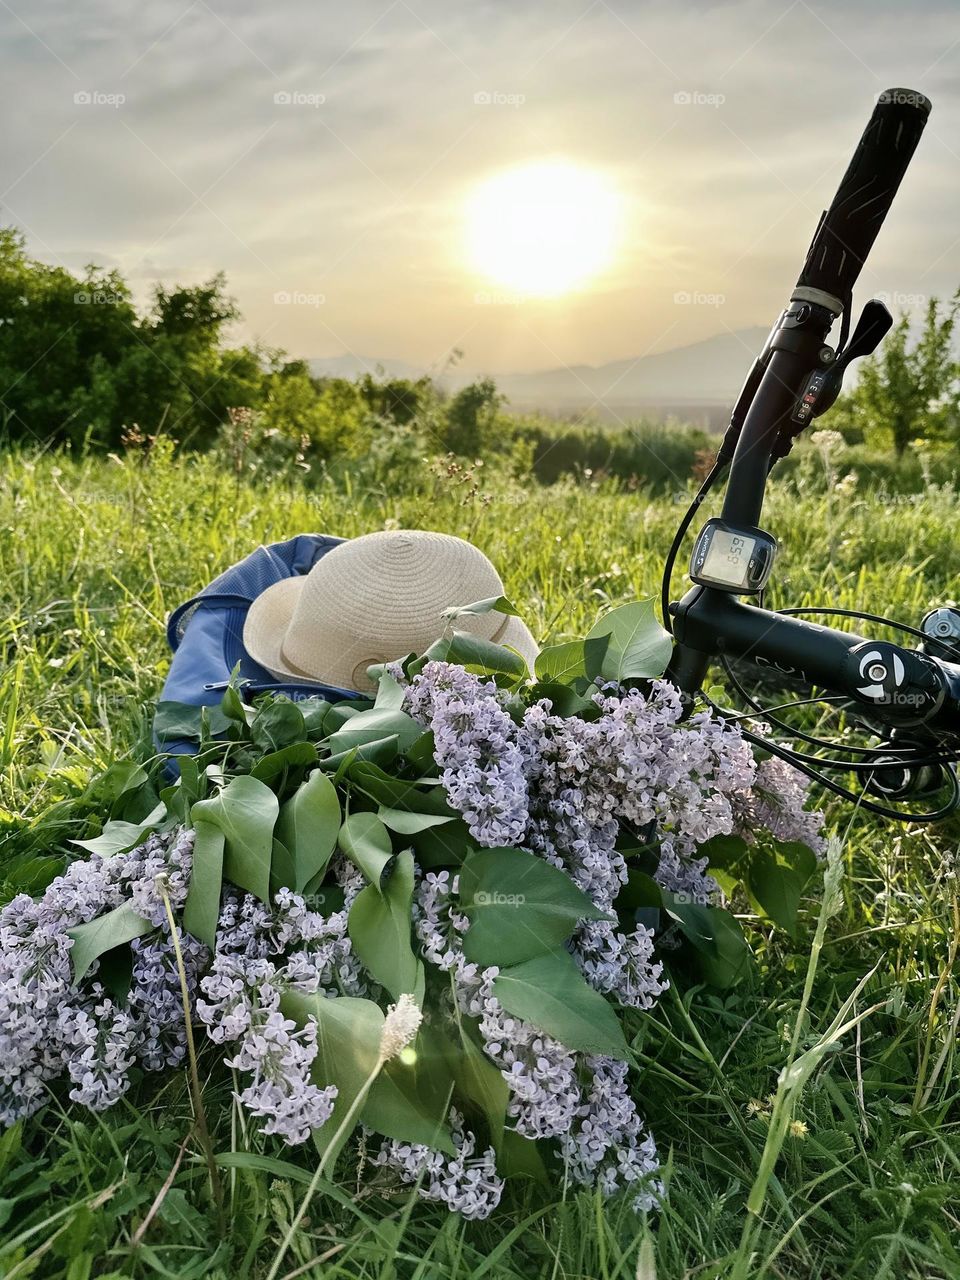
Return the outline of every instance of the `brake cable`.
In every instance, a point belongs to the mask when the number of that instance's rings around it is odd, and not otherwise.
[[[779,608],[775,612],[786,615],[816,614],[848,617],[866,621],[870,621],[912,635],[928,643],[931,641],[931,637],[918,628],[878,615],[863,611],[832,607],[810,606]]]
[[[954,812],[960,799],[960,783],[954,770],[947,767],[946,771],[951,783],[951,798],[939,809],[917,814],[894,809],[866,799],[861,793],[852,791],[819,772],[808,763],[809,758],[757,733],[742,728],[742,736],[753,745],[783,760],[832,793],[884,818],[896,821],[912,821],[920,823],[932,823],[941,820]],[[707,705],[719,716],[725,717],[726,711],[701,689],[699,694]],[[856,772],[843,763],[836,766]],[[870,772],[876,772],[877,765]]]
[[[671,581],[676,560],[683,540],[695,515],[705,500],[713,485],[728,465],[726,460],[718,459],[713,465],[687,509],[677,529],[665,561],[661,585],[661,606],[664,627],[672,636],[673,630],[670,609]]]

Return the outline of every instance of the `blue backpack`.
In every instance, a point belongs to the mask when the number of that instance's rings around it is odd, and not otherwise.
[[[243,645],[243,630],[247,612],[253,600],[271,585],[287,577],[306,574],[328,552],[345,539],[326,535],[302,534],[283,542],[262,546],[217,577],[197,595],[178,607],[170,616],[166,633],[174,657],[160,696],[154,726],[154,739],[159,749],[169,755],[193,754],[197,749],[193,741],[170,736],[168,729],[178,707],[216,706],[220,702],[238,663],[241,696],[248,701],[265,692],[283,693],[294,698],[308,693],[332,700],[359,696],[355,692],[311,683],[307,684],[278,679],[249,656]],[[176,777],[176,760],[167,763],[167,772]]]

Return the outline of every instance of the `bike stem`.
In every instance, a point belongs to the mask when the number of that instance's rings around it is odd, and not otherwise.
[[[766,481],[777,442],[796,433],[795,411],[810,374],[814,369],[830,367],[836,355],[825,341],[836,315],[828,307],[805,301],[792,300],[772,332],[760,358],[762,374],[753,394],[735,445],[721,518],[743,525],[759,525]]]
[[[835,352],[824,342],[836,314],[825,305],[794,299],[775,325],[744,388],[718,455],[718,461],[732,461],[721,517],[743,525],[759,525],[765,487],[774,447],[784,431],[789,433],[791,418],[811,369],[830,366]],[[724,631],[718,624],[727,617],[727,605],[734,604],[725,593],[696,586],[671,608],[676,645],[666,675],[689,700],[703,683],[711,657],[725,641]],[[688,614],[695,605],[699,608],[688,626]]]

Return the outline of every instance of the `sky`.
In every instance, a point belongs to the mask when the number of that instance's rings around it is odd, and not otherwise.
[[[775,319],[793,284],[821,208],[829,202],[878,93],[894,84],[924,91],[935,104],[924,138],[861,281],[858,297],[885,296],[897,311],[960,285],[960,7],[951,0],[892,2],[560,0],[353,0],[349,3],[226,0],[0,0],[0,89],[6,126],[0,145],[0,221],[20,227],[34,256],[80,271],[88,261],[119,268],[143,300],[157,281],[195,283],[222,269],[246,319],[235,334],[306,358],[342,355],[397,359],[438,371],[459,348],[465,369],[507,372],[637,357]],[[497,241],[510,233],[511,201],[483,199],[476,191],[518,169],[523,199],[546,171],[553,202],[587,205],[583,237],[570,251],[594,269],[576,284],[543,298],[497,261]],[[486,257],[478,260],[469,229],[488,217]],[[615,219],[596,223],[596,191],[615,206]]]

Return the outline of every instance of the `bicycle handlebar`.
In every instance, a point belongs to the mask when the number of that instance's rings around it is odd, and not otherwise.
[[[960,735],[960,665],[885,641],[877,641],[750,605],[727,593],[698,586],[682,601],[673,620],[678,646],[671,670],[674,681],[684,689],[692,676],[698,688],[702,677],[699,659],[716,651],[729,658],[744,658],[781,675],[840,694],[858,705],[865,717],[914,740],[937,741],[943,734]]]
[[[877,235],[919,141],[931,109],[931,103],[922,93],[895,87],[881,94],[829,209],[822,215],[797,283],[793,299],[822,303],[837,314],[847,301]]]
[[[783,440],[794,437],[808,419],[797,409],[813,371],[831,366],[836,353],[825,344],[831,325],[848,304],[849,295],[911,159],[931,108],[923,94],[895,88],[881,95],[834,200],[821,219],[794,292],[743,390],[718,457],[717,474],[733,458],[721,517],[735,525],[759,525],[767,474]],[[714,654],[748,659],[858,703],[866,718],[906,739],[929,742],[945,733],[960,740],[960,665],[890,643],[875,641],[749,605],[723,590],[695,585],[671,611],[676,644],[667,675],[688,696],[697,693]]]

